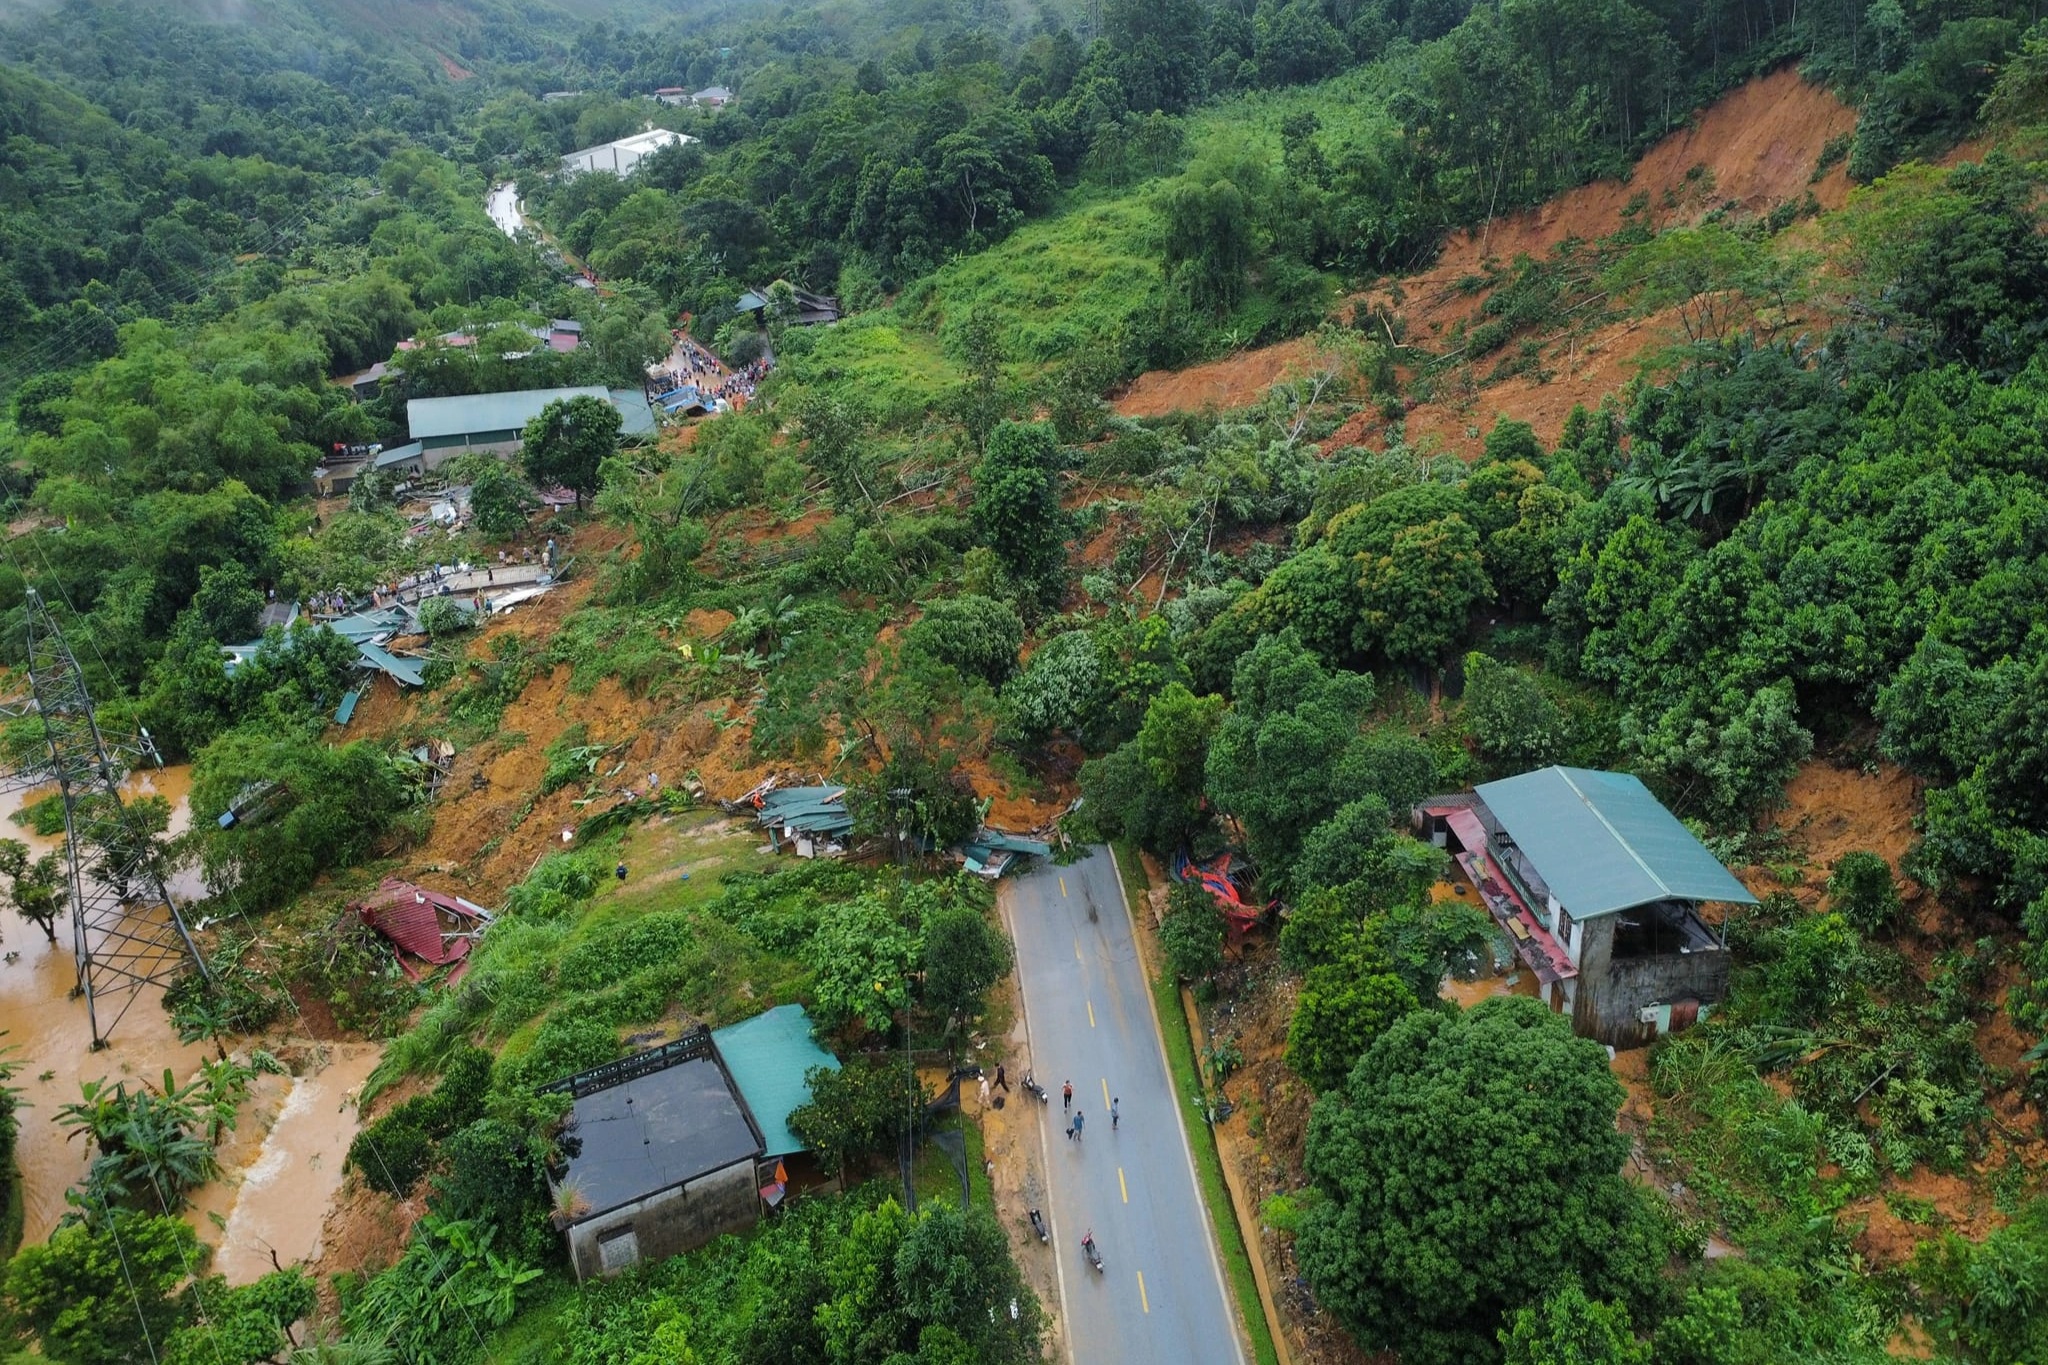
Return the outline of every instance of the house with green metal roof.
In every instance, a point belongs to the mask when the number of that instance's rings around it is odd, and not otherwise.
[[[1576,1031],[1618,1048],[1643,1046],[1662,1033],[1686,1028],[1727,996],[1730,966],[1724,931],[1699,913],[1702,904],[1756,904],[1756,897],[1633,775],[1555,766],[1478,786],[1475,792],[1428,798],[1413,811],[1417,833],[1449,851],[1552,1007],[1572,1017]]]

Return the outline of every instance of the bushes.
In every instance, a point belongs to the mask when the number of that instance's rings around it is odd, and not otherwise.
[[[352,1142],[346,1160],[372,1187],[398,1198],[406,1198],[423,1175],[437,1163],[441,1141],[480,1116],[494,1063],[490,1052],[467,1047],[450,1059],[434,1092],[409,1099],[365,1127]]]
[[[1166,913],[1158,933],[1169,971],[1179,980],[1196,981],[1208,977],[1221,966],[1226,925],[1222,910],[1213,896],[1197,882],[1176,883],[1169,892]]]
[[[986,597],[965,594],[958,598],[934,600],[923,605],[923,616],[905,631],[906,642],[967,675],[984,679],[993,686],[1001,686],[1014,671],[1025,633],[1022,621],[1008,604]]]
[[[1890,932],[1899,914],[1901,903],[1890,865],[1879,855],[1865,850],[1846,853],[1836,864],[1827,884],[1830,908],[1863,935],[1874,937]]]

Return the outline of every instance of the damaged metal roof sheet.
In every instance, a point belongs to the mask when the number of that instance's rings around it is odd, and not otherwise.
[[[767,792],[761,797],[757,817],[761,825],[795,830],[815,835],[833,835],[845,833],[852,829],[854,821],[844,802],[846,787],[794,787]]]

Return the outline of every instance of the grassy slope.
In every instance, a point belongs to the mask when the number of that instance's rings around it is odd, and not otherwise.
[[[1116,342],[1142,312],[1154,306],[1161,273],[1150,199],[1160,181],[1155,177],[1118,190],[1084,188],[1073,193],[1056,213],[1028,224],[987,251],[954,260],[887,306],[812,335],[809,353],[789,356],[786,382],[797,388],[824,388],[861,395],[891,425],[913,425],[960,380],[959,360],[946,343],[951,330],[976,307],[995,314],[1011,361],[1029,374],[1093,345]],[[1317,85],[1248,95],[1200,110],[1185,122],[1187,158],[1196,167],[1228,161],[1277,166],[1281,124],[1292,115],[1313,112],[1323,125],[1319,138],[1332,162],[1342,162],[1354,148],[1364,156],[1394,129],[1374,92],[1385,76],[1377,65]],[[1222,336],[1255,334],[1265,319],[1257,297],[1221,328]]]

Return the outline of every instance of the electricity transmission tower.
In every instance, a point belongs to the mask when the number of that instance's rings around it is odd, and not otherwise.
[[[111,743],[100,728],[81,669],[39,594],[31,588],[25,596],[32,710],[40,722],[44,742],[39,753],[0,779],[0,789],[19,790],[55,784],[63,804],[77,990],[86,999],[95,1050],[101,1049],[130,1006],[150,985],[167,985],[189,967],[210,979],[206,966],[165,886],[162,849],[120,798],[119,786],[134,758],[161,764],[146,730],[132,743]]]

